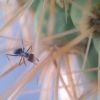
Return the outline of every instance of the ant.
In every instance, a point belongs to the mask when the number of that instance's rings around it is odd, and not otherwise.
[[[35,60],[39,61],[39,59],[35,57],[35,55],[31,53],[28,53],[29,50],[33,48],[32,47],[31,45],[25,52],[25,48],[24,47],[16,49],[13,54],[6,54],[8,59],[8,56],[20,56],[21,58],[19,64],[19,66],[22,60],[23,60],[23,61],[26,66],[25,61],[25,57],[29,62],[33,63]],[[23,44],[23,38],[22,40],[22,46]]]
[[[5,55],[14,56],[20,56],[21,58],[19,64],[20,64],[23,58],[24,63],[25,65],[25,59],[26,57],[28,61],[34,63],[32,62],[36,59],[38,62],[39,60],[33,55],[35,54],[29,53],[27,52],[31,49],[31,45],[26,52],[24,48],[19,48],[14,51],[14,54],[7,54]]]

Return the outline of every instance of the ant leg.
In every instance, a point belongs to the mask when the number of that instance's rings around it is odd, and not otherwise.
[[[17,56],[19,55],[7,54],[6,55],[7,59],[11,62],[9,57],[7,56]]]
[[[10,61],[9,57],[7,56],[17,56],[19,55],[7,54],[6,55],[8,60]]]
[[[19,56],[17,55],[11,54],[7,54],[5,55],[12,56]]]
[[[8,59],[10,62],[10,59],[6,53],[7,60]]]
[[[22,60],[22,56],[19,63],[20,66]]]
[[[23,59],[24,65],[27,66],[25,61],[24,57],[22,57]]]
[[[32,46],[31,46],[27,49],[26,53],[27,52],[31,49],[32,49]]]

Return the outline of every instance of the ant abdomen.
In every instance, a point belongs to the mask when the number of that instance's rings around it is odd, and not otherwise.
[[[28,58],[28,61],[33,62],[34,60],[34,54],[30,54]]]

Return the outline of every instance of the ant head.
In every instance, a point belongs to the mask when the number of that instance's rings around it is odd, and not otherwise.
[[[21,48],[17,49],[14,51],[14,54],[18,54],[22,53],[23,49]]]

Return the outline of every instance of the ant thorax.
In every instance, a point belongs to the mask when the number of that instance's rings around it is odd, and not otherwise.
[[[35,59],[38,61],[39,61],[35,56],[34,58],[34,54],[30,53],[27,52],[31,49],[31,45],[25,52],[25,48],[23,47],[24,48],[19,48],[14,51],[14,54],[7,54],[7,56],[20,56],[21,58],[19,64],[20,64],[23,59],[24,63],[25,65],[25,57],[29,62],[33,62],[32,63],[36,60]]]
[[[27,52],[23,52],[22,51],[21,56],[23,56],[27,58],[29,58],[29,54]]]

